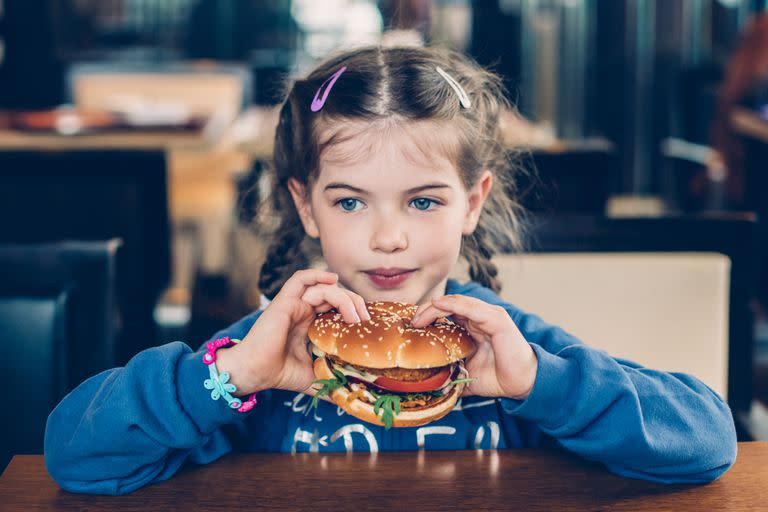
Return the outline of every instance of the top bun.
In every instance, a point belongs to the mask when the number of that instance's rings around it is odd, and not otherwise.
[[[367,302],[366,305],[372,320],[351,324],[344,323],[340,313],[331,311],[318,315],[308,332],[310,340],[320,349],[349,363],[370,368],[395,368],[418,369],[440,367],[471,356],[476,351],[476,343],[462,327],[445,318],[440,318],[434,323],[423,328],[413,328],[410,323],[418,307],[414,305],[397,302]]]

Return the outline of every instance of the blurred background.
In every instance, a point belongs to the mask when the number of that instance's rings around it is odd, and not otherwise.
[[[18,422],[5,422],[6,453],[38,452],[46,413],[67,391],[95,372],[124,363],[139,350],[178,339],[196,347],[216,332],[259,306],[258,274],[264,253],[264,231],[254,217],[269,182],[276,111],[287,79],[308,69],[331,50],[369,44],[441,44],[460,49],[501,75],[518,111],[504,114],[503,141],[536,175],[518,184],[531,217],[530,253],[709,252],[727,256],[724,335],[728,400],[735,413],[741,439],[768,438],[768,224],[768,1],[759,0],[0,0],[0,267],[0,338],[4,346],[19,346],[2,370],[18,382],[37,382],[41,391],[20,405]],[[686,345],[690,360],[712,355]],[[698,312],[696,303],[671,305]]]

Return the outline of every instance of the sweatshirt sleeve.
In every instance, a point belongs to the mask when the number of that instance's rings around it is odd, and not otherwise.
[[[202,383],[209,377],[208,367],[202,363],[203,348],[195,352],[185,343],[176,342],[142,351],[130,360],[126,366],[105,371],[83,382],[63,399],[48,417],[44,443],[45,462],[49,474],[62,488],[74,492],[115,495],[128,493],[152,482],[168,479],[187,461],[205,465],[231,451],[233,446],[222,430],[225,425],[240,422],[248,415],[230,409],[223,399],[213,401]],[[243,337],[258,316],[258,311],[215,336]]]
[[[737,443],[734,422],[729,406],[709,387],[690,375],[652,370],[626,360],[611,357],[603,351],[591,348],[558,327],[547,325],[536,316],[523,313],[508,305],[507,309],[538,357],[538,373],[530,395],[523,401],[503,399],[502,406],[506,412],[534,423],[566,449],[590,460],[601,462],[611,471],[619,475],[667,483],[705,483],[717,479],[736,461]]]

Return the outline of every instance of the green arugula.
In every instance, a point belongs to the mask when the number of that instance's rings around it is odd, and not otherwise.
[[[459,383],[467,383],[476,380],[476,378],[459,378],[461,379],[456,379],[452,381],[448,384],[448,386],[453,385]]]
[[[374,414],[378,416],[380,410],[382,411],[381,418],[386,430],[392,427],[395,415],[399,414],[401,409],[401,398],[397,395],[386,394],[378,396],[374,405]]]
[[[324,396],[330,396],[331,392],[347,384],[347,380],[346,376],[337,370],[331,369],[336,378],[326,379],[317,379],[311,384],[318,384],[322,385],[321,389],[317,390],[312,400],[311,407],[313,408],[317,408],[320,398]]]

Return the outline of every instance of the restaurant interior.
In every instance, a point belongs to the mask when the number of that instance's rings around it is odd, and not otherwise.
[[[286,85],[334,49],[368,45],[444,45],[462,51],[501,76],[514,109],[503,114],[501,138],[525,171],[515,185],[526,211],[524,251],[496,254],[505,299],[562,327],[593,346],[650,367],[694,374],[728,401],[740,441],[768,440],[768,1],[757,0],[0,0],[0,338],[4,350],[0,363],[8,391],[0,431],[0,469],[16,454],[41,454],[46,418],[55,405],[82,381],[106,369],[121,366],[143,349],[179,340],[196,349],[217,332],[266,303],[258,284],[271,222],[267,209],[275,128]]]

